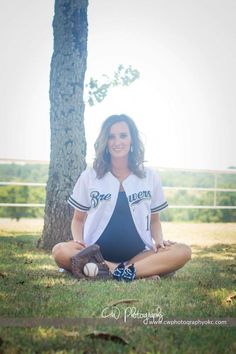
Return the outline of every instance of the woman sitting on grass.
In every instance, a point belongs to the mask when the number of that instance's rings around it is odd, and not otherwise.
[[[137,278],[141,278],[166,275],[182,267],[191,257],[191,249],[186,245],[164,240],[161,226],[159,213],[168,206],[164,196],[159,176],[152,170],[143,166],[144,156],[144,148],[134,121],[126,115],[113,115],[105,120],[95,144],[96,158],[92,168],[86,169],[80,176],[68,201],[75,209],[72,224],[73,241],[63,242],[54,246],[52,253],[57,265],[71,272],[78,278],[84,277],[83,268],[86,263],[96,263],[99,270],[96,278],[113,278],[117,280],[131,281]]]

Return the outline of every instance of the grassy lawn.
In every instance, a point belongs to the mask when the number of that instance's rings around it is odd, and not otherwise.
[[[129,318],[127,324],[123,321],[131,306],[137,314],[154,313],[160,312],[164,320],[172,319],[193,320],[201,319],[236,318],[236,298],[231,295],[236,294],[236,265],[235,261],[236,239],[236,224],[170,224],[166,223],[162,226],[168,238],[190,243],[193,250],[192,261],[177,273],[176,277],[159,281],[151,281],[137,280],[130,284],[118,283],[114,281],[78,281],[68,274],[60,273],[49,254],[36,248],[36,242],[39,236],[37,232],[31,233],[3,228],[0,232],[1,254],[0,258],[1,304],[0,316],[17,320],[21,325],[24,319],[48,320],[60,318],[60,324],[31,326],[26,322],[25,327],[15,326],[2,326],[0,336],[0,353],[200,353],[236,353],[235,327],[209,325],[203,326],[185,325],[163,326],[150,323],[146,325],[140,320]],[[119,319],[104,319],[102,315],[107,307],[115,314],[119,313]],[[69,319],[78,320],[73,324],[69,323]]]

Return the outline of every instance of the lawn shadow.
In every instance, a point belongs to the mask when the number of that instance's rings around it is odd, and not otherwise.
[[[147,311],[152,304],[160,305],[168,316],[212,316],[231,316],[235,310],[234,302],[230,305],[225,302],[225,298],[235,287],[236,282],[235,275],[235,265],[233,259],[236,249],[236,245],[218,244],[208,247],[193,246],[193,259],[184,267],[178,271],[175,278],[164,279],[159,282],[138,280],[129,284],[122,284],[112,281],[105,282],[97,281],[78,281],[68,273],[60,273],[49,253],[36,248],[37,236],[13,236],[11,237],[0,237],[0,241],[5,245],[5,250],[1,250],[1,278],[3,299],[6,299],[1,310],[2,315],[60,317],[61,315],[71,317],[93,317],[100,316],[102,309],[114,300],[120,300],[126,298],[138,298],[140,309]],[[126,305],[120,307],[124,309]]]
[[[235,275],[236,267],[235,259],[236,251],[236,244],[230,244],[216,244],[211,246],[203,247],[197,246],[193,246],[193,258],[191,262],[193,270],[197,275],[201,274],[203,280],[209,278],[208,285],[214,288],[224,287],[231,288],[235,283],[236,279]]]
[[[230,303],[225,302],[227,297],[235,288],[236,282],[235,272],[236,268],[235,261],[236,246],[222,243],[203,247],[196,245],[192,246],[193,252],[193,259],[177,272],[176,277],[164,279],[159,282],[138,280],[128,284],[112,281],[106,282],[78,281],[68,273],[60,273],[49,253],[36,248],[38,236],[22,236],[14,236],[0,237],[0,241],[2,245],[0,261],[1,265],[1,289],[2,297],[1,316],[11,317],[48,318],[100,318],[102,309],[115,301],[127,299],[138,299],[138,303],[124,303],[117,306],[122,312],[129,306],[135,306],[141,314],[152,310],[157,304],[163,312],[164,319],[174,318],[187,319],[236,317],[235,300]],[[129,329],[118,326],[105,328],[111,333],[129,334],[130,346],[134,343],[137,350],[147,352],[148,345],[151,353],[155,351],[152,343],[158,343],[165,352],[172,352],[177,348],[184,353],[193,345],[196,354],[202,345],[205,350],[204,341],[210,341],[219,347],[218,338],[228,337],[227,347],[232,348],[233,336],[230,332],[230,328],[207,327],[203,328],[179,327],[134,327]],[[99,343],[85,336],[87,328],[76,328],[59,331],[54,328],[21,329],[11,328],[5,330],[7,340],[14,347],[16,342],[21,350],[26,343],[30,349],[32,345],[40,350],[72,350],[80,347],[82,341],[84,352]],[[101,342],[99,346],[102,352],[110,343]],[[98,329],[102,330],[102,325],[97,328],[91,325],[90,330]],[[114,352],[118,352],[118,347],[114,346]],[[223,343],[218,352],[222,352]],[[208,352],[213,352],[210,346]],[[121,345],[120,352],[124,350]]]

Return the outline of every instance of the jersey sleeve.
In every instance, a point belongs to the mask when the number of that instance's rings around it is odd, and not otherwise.
[[[157,213],[162,211],[168,207],[168,204],[165,198],[163,189],[159,175],[157,173],[153,172],[153,189],[151,205],[151,213]]]
[[[68,200],[68,203],[77,210],[84,212],[85,212],[89,211],[90,207],[90,202],[88,194],[88,174],[86,169],[80,176],[75,185],[72,193]]]

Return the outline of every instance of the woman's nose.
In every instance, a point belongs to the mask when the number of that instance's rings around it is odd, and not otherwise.
[[[114,143],[116,146],[120,145],[121,141],[120,138],[116,137],[118,138],[115,138]]]

